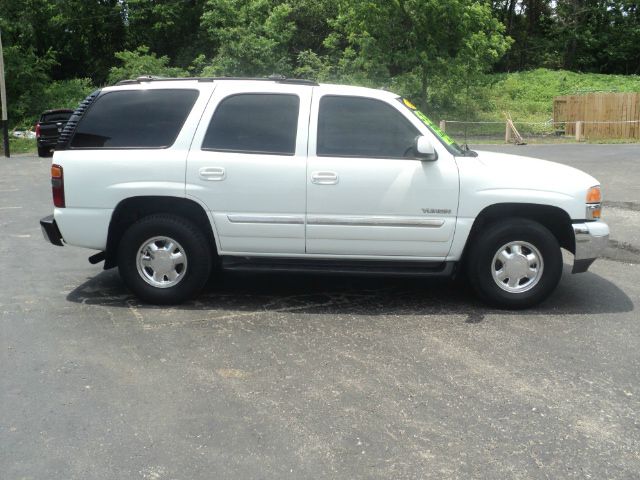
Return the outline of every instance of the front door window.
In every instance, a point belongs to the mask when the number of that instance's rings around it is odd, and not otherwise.
[[[419,134],[416,128],[394,108],[381,101],[367,98],[335,96],[324,96],[321,100],[319,110],[317,155],[338,157],[395,158],[405,158],[412,156],[415,139]]]

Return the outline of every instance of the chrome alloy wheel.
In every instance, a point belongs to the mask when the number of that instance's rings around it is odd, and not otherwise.
[[[178,284],[184,277],[187,270],[187,257],[183,248],[178,242],[171,238],[163,236],[157,236],[144,241],[138,250],[136,261],[138,272],[143,280],[150,285],[157,288],[169,288]]]
[[[509,293],[522,293],[530,290],[538,284],[542,276],[544,266],[542,256],[537,248],[528,242],[520,241],[514,241],[506,244],[499,248],[497,252],[494,256],[491,265],[491,270],[492,276],[497,285],[503,290]]]

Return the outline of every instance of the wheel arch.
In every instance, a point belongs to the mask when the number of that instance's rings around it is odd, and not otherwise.
[[[468,247],[473,241],[475,235],[476,237],[485,227],[502,219],[513,218],[521,218],[531,220],[541,224],[551,231],[558,241],[561,247],[573,253],[575,252],[575,238],[573,232],[571,218],[567,212],[559,207],[547,205],[530,203],[497,203],[486,207],[477,215],[474,221],[464,248],[463,259],[466,255]]]
[[[180,216],[189,220],[201,228],[209,240],[213,255],[218,255],[216,238],[212,223],[204,207],[195,201],[190,199],[168,196],[138,196],[127,198],[119,202],[112,215],[108,230],[107,245],[105,256],[104,270],[117,266],[117,254],[121,238],[125,231],[136,221],[149,215],[162,213]]]

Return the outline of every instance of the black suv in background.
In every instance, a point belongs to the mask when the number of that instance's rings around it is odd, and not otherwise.
[[[67,109],[57,109],[53,110],[48,110],[42,113],[39,120],[36,124],[35,129],[37,142],[38,154],[41,157],[47,157],[51,156],[59,136],[71,115],[73,114],[73,110]]]

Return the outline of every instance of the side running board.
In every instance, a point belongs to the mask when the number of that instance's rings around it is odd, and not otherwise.
[[[419,277],[442,276],[451,276],[456,262],[379,261],[359,260],[313,259],[281,258],[223,256],[221,265],[224,270],[241,272],[290,273],[304,273],[385,276],[415,276]]]

